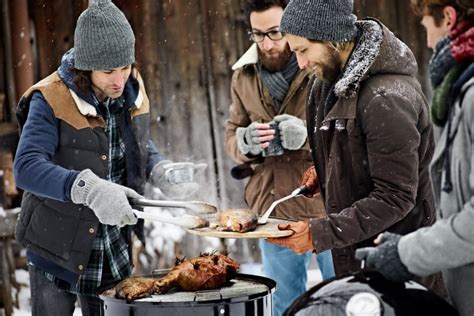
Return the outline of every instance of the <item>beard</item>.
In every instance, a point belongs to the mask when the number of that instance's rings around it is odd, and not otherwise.
[[[270,56],[267,52],[263,51],[257,45],[259,58],[261,64],[265,68],[270,72],[276,72],[280,71],[284,69],[288,63],[292,55],[292,51],[287,43],[282,51],[275,56]]]
[[[317,78],[323,81],[332,82],[338,77],[342,69],[343,64],[339,52],[336,48],[331,45],[328,45],[325,55],[324,62],[319,63],[315,63],[313,66],[314,72]]]

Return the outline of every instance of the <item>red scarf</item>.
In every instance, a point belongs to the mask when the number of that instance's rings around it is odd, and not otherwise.
[[[455,28],[449,33],[449,37],[451,41],[450,47],[453,58],[455,59],[457,63],[461,63],[474,58],[474,21],[469,20],[465,20],[457,24]]]

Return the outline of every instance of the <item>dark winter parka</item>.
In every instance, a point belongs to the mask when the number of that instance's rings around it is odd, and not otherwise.
[[[68,62],[67,54],[59,70],[36,84],[27,91],[21,99],[18,108],[19,125],[24,128],[28,112],[49,110],[44,115],[42,120],[28,120],[30,136],[21,140],[15,161],[15,172],[19,186],[25,189],[20,216],[17,224],[16,239],[29,250],[55,264],[76,274],[83,273],[88,262],[93,241],[97,233],[99,222],[92,210],[85,206],[72,203],[70,199],[70,188],[79,171],[89,168],[99,177],[107,178],[109,146],[105,130],[106,123],[98,113],[91,94],[82,94],[74,88]],[[124,92],[124,104],[126,108],[121,123],[124,143],[127,177],[125,185],[143,194],[146,177],[152,167],[158,160],[158,153],[149,138],[149,103],[141,78],[135,69],[127,82]],[[35,133],[43,133],[44,129],[34,128],[33,124],[41,124],[48,126],[49,134],[45,134],[34,142]],[[28,163],[34,159],[35,163]]]
[[[361,34],[342,73],[333,85],[318,81],[314,83],[308,109],[308,128],[313,156],[317,169],[328,218],[311,220],[310,225],[315,248],[317,252],[333,248],[333,255],[337,275],[360,270],[360,264],[354,258],[355,248],[370,245],[377,234],[386,230],[402,234],[406,234],[422,226],[430,225],[434,220],[433,199],[428,169],[434,148],[432,126],[430,122],[427,102],[416,78],[417,65],[411,50],[382,24],[371,19],[356,22]]]

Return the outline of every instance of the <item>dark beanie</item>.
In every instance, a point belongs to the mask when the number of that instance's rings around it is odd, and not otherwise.
[[[356,37],[357,29],[355,25],[356,17],[353,13],[353,0],[291,0],[285,9],[281,20],[280,29],[283,32],[313,40],[328,42],[346,42],[351,41]]]
[[[124,14],[113,4],[111,0],[89,0],[89,6],[78,18],[74,36],[74,67],[80,70],[106,70],[125,66],[135,62],[135,37],[132,29]]]

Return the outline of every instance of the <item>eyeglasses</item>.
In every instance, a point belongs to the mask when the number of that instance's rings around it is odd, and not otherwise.
[[[267,36],[270,40],[275,41],[281,40],[284,36],[284,34],[277,29],[276,29],[265,32],[261,32],[257,31],[253,32],[248,32],[248,34],[251,40],[257,43],[264,41],[265,36]]]

